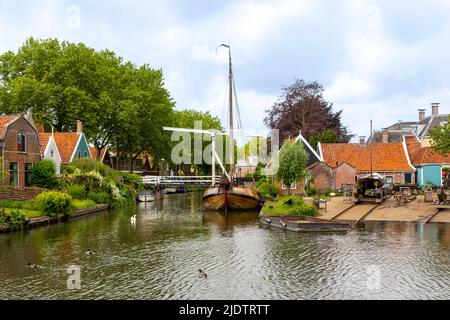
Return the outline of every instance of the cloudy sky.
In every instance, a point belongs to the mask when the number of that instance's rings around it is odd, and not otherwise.
[[[426,108],[429,114],[431,102],[440,102],[441,113],[450,113],[450,0],[405,1],[327,0],[226,1],[222,0],[110,1],[36,1],[0,0],[0,51],[15,50],[30,36],[38,38],[56,37],[61,40],[84,43],[97,49],[109,48],[121,56],[138,64],[148,63],[155,68],[162,68],[166,79],[166,84],[179,109],[190,108],[208,110],[226,120],[226,87],[227,59],[225,50],[214,51],[219,43],[230,43],[232,47],[239,104],[245,129],[264,130],[264,111],[276,101],[282,86],[290,85],[296,77],[309,81],[317,80],[324,85],[326,98],[333,103],[336,110],[343,109],[343,121],[356,135],[368,135],[370,118],[374,120],[374,128],[381,128],[395,121],[417,119],[417,108]]]

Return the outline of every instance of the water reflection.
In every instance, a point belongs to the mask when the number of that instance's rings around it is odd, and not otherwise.
[[[152,202],[114,212],[92,216],[67,223],[11,234],[0,234],[0,298],[36,299],[90,299],[94,298],[111,299],[300,299],[422,298],[439,299],[450,299],[450,226],[443,224],[387,223],[369,222],[358,225],[346,234],[295,233],[259,227],[257,212],[242,212],[225,215],[212,211],[203,211],[200,192],[178,195],[165,195]],[[82,277],[82,290],[68,291],[66,285],[66,267],[73,264],[80,266]],[[380,269],[382,287],[372,290],[367,287],[368,268],[375,265]],[[199,281],[198,268],[208,272],[207,281]],[[43,266],[38,270],[31,270],[25,266],[29,261]],[[84,254],[88,248],[95,252],[91,257]],[[132,224],[129,218],[136,213],[136,224]]]

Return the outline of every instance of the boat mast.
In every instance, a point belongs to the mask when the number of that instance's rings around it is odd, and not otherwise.
[[[233,79],[232,68],[231,51],[230,46],[227,46],[229,51],[229,104],[228,117],[229,141],[230,163],[230,169],[229,176],[231,180],[230,183],[233,183],[234,171],[234,147],[233,124]]]

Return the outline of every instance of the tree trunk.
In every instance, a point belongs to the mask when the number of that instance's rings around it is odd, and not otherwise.
[[[132,173],[133,173],[134,165],[134,157],[131,157],[129,163],[129,172]]]

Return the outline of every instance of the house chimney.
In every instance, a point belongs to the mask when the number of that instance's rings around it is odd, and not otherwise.
[[[432,115],[438,115],[439,113],[439,103],[431,103],[432,113]]]
[[[83,133],[83,126],[82,122],[78,120],[77,123],[76,127],[77,129],[77,134],[79,134]]]
[[[361,147],[364,147],[366,143],[365,140],[365,136],[359,136],[359,143]]]
[[[388,130],[387,128],[383,128],[382,131],[382,143],[388,143],[389,141],[389,137],[388,139],[389,135]]]
[[[419,113],[419,121],[421,121],[425,119],[425,111],[427,110],[423,109],[418,109]]]

